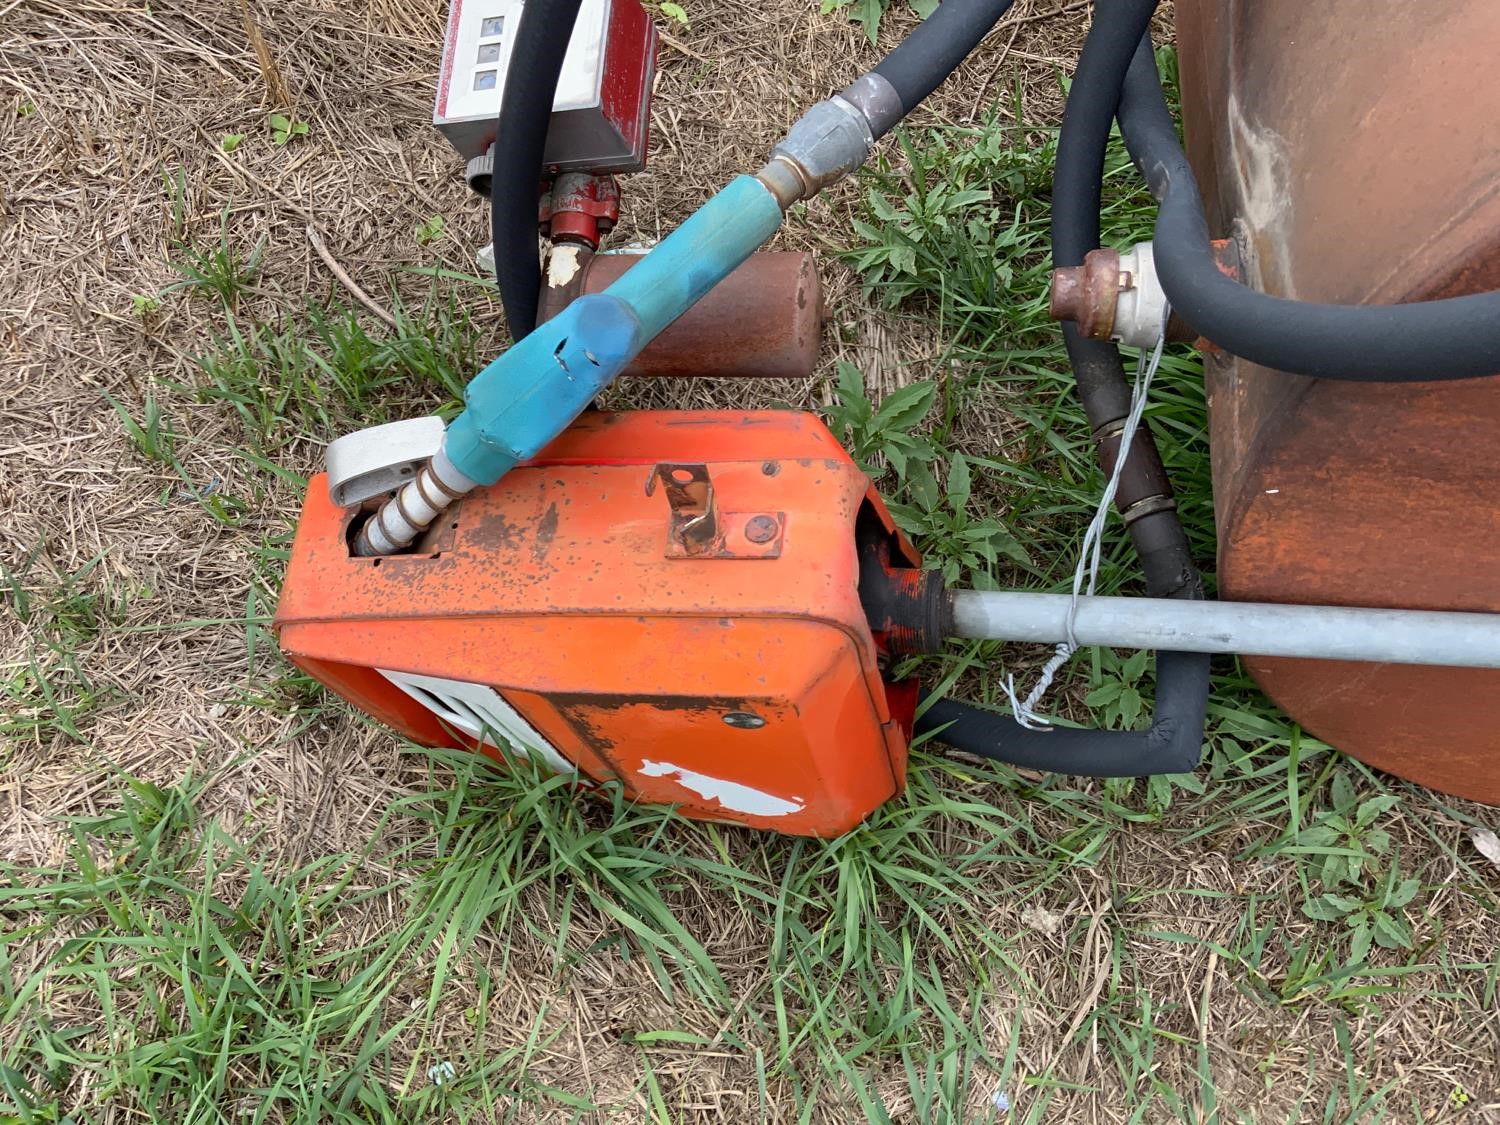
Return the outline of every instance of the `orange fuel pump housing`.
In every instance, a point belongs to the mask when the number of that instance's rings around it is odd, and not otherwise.
[[[818,419],[802,412],[644,412],[586,414],[538,458],[461,501],[411,554],[372,559],[352,557],[349,544],[356,513],[333,506],[322,477],[314,479],[299,523],[275,625],[289,659],[337,693],[422,745],[478,748],[499,758],[498,743],[578,776],[582,785],[618,782],[632,799],[678,806],[690,816],[797,834],[831,836],[846,831],[903,788],[916,685],[885,679],[882,650],[860,602],[856,523],[885,537],[892,567],[920,566],[866,477]]]

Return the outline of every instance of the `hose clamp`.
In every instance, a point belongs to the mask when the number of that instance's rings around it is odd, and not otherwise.
[[[757,175],[776,196],[784,208],[799,199],[808,199],[861,166],[873,148],[875,135],[863,111],[840,94],[816,104],[793,125],[785,138],[772,149],[772,161]]]

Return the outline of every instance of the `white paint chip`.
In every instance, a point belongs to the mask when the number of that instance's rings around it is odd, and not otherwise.
[[[569,283],[576,275],[581,267],[581,260],[582,247],[571,244],[563,244],[553,248],[548,258],[547,271],[547,285],[551,288],[561,287]]]
[[[667,778],[706,799],[717,800],[724,809],[756,816],[782,816],[801,811],[806,805],[800,798],[786,799],[737,782],[715,778],[671,763],[644,760],[641,771],[645,776]]]
[[[1021,921],[1030,928],[1038,932],[1048,935],[1053,935],[1057,933],[1065,920],[1063,916],[1053,912],[1038,904],[1032,904],[1024,909],[1021,913]]]
[[[1482,856],[1498,869],[1500,869],[1500,836],[1490,829],[1479,827],[1470,829],[1470,840]]]

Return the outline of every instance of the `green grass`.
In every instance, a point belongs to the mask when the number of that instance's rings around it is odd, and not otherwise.
[[[2,621],[8,617],[17,634],[27,636],[20,660],[0,668],[0,766],[5,764],[12,749],[27,743],[45,744],[56,738],[85,743],[86,719],[114,700],[114,692],[89,673],[79,651],[95,646],[102,636],[125,621],[131,602],[150,595],[148,590],[130,590],[111,574],[102,554],[70,573],[56,570],[44,557],[45,543],[13,570],[0,563]]]
[[[9,984],[1,997],[7,1022],[29,1015],[0,1075],[13,1121],[56,1121],[57,1093],[87,1072],[87,1104],[100,1105],[125,1096],[163,1120],[390,1120],[396,1112],[427,1112],[445,1093],[435,1088],[404,1100],[392,1090],[409,1084],[413,1075],[389,1070],[390,1041],[423,1018],[447,977],[421,962],[421,953],[444,938],[441,916],[418,914],[376,943],[350,939],[342,919],[357,919],[362,902],[394,891],[398,884],[358,885],[361,856],[332,854],[298,867],[269,867],[253,832],[232,834],[196,811],[203,782],[190,776],[169,790],[121,776],[119,807],[100,816],[72,821],[73,851],[66,872],[16,869],[14,883],[0,894],[0,910],[21,923],[6,935],[8,948],[19,949],[35,932],[29,918],[69,935],[43,972]],[[389,1011],[414,967],[431,974],[428,1006],[410,1005],[396,1018]],[[82,1024],[61,1027],[49,1013],[65,1013],[76,996],[85,996],[90,1018]],[[438,790],[418,809],[392,811],[420,815],[442,806]]]
[[[217,336],[214,350],[199,361],[200,377],[194,386],[174,388],[202,403],[221,404],[236,414],[247,440],[257,452],[269,456],[297,439],[388,421],[394,410],[408,409],[419,394],[428,412],[461,397],[464,383],[477,366],[478,335],[463,308],[461,290],[440,292],[435,286],[427,300],[416,307],[397,302],[394,307],[395,327],[372,333],[354,312],[313,307],[281,324],[237,317],[226,305],[224,326]],[[132,421],[134,441],[142,426]]]
[[[182,278],[162,291],[164,295],[179,291],[205,294],[231,306],[236,305],[243,294],[253,288],[259,276],[264,248],[264,240],[247,252],[242,251],[230,234],[228,209],[221,215],[217,240],[204,244],[183,240],[176,245],[180,256],[170,258],[170,264]]]
[[[861,26],[872,44],[877,41],[878,33],[885,12],[891,5],[891,0],[822,0],[821,8],[823,12],[843,11],[851,21]],[[937,0],[907,0],[907,4],[912,11],[925,18],[936,8]]]
[[[103,763],[96,815],[67,821],[68,856],[49,865],[0,862],[0,1121],[702,1121],[691,1067],[703,1056],[730,1059],[728,1120],[968,1123],[1073,1120],[1090,1104],[1130,1121],[1247,1121],[1272,1093],[1292,1120],[1373,1121],[1458,1112],[1488,1079],[1462,1072],[1452,1095],[1402,1090],[1371,1027],[1406,1004],[1491,1008],[1500,964],[1447,936],[1460,919],[1433,891],[1450,880],[1467,896],[1459,911],[1497,912],[1491,877],[1470,867],[1452,841],[1469,814],[1339,756],[1278,715],[1230,660],[1217,667],[1204,767],[1189,777],[1095,783],[915,754],[906,794],[838,841],[796,840],[683,821],[667,811],[588,798],[521,760],[504,772],[464,758],[410,751],[406,782],[359,848],[292,859],[252,808],[233,819],[210,812],[238,763],[157,786]],[[842,369],[832,420],[933,562],[957,582],[1060,589],[1102,484],[1056,334],[1044,311],[1051,136],[990,123],[916,137],[902,162],[862,181],[865,214],[847,256],[876,295],[911,317],[937,318],[950,342],[944,378],[870,403],[856,370]],[[249,535],[245,676],[234,704],[298,717],[299,724],[360,722],[280,664],[266,626],[288,540],[263,515],[296,502],[305,442],[457,394],[479,348],[459,290],[440,289],[386,333],[340,310],[270,321],[243,311],[238,288],[202,283],[224,309],[217,347],[194,382],[115,409],[136,456],[189,479],[205,447],[185,418],[206,411],[262,484],[214,518]],[[85,572],[64,574],[7,573],[7,611],[34,633],[33,662],[6,671],[5,693],[29,700],[5,735],[88,737],[88,708],[67,694],[68,662],[120,622],[128,605]],[[1214,533],[1198,362],[1172,351],[1150,408],[1198,559],[1211,565]],[[616,1047],[637,1061],[627,1090],[610,1096],[552,1077],[573,1030],[550,1006],[605,977],[624,993]],[[1123,727],[1145,721],[1151,670],[1132,654],[1085,654],[1057,703],[1075,718]],[[992,702],[1016,652],[972,644],[931,662],[923,674]],[[1150,205],[1117,150],[1110,159],[1106,239],[1123,244],[1149,230]],[[1250,1070],[1226,1086],[1217,1012],[1228,1003],[1265,1038],[1234,1041]],[[1101,589],[1135,589],[1135,564],[1118,526],[1111,531]],[[1043,940],[1021,918],[1028,906],[1060,913],[1059,934]],[[516,975],[543,999],[514,1018]],[[225,233],[212,262],[248,262]],[[976,424],[979,412],[1003,409],[1017,424]]]

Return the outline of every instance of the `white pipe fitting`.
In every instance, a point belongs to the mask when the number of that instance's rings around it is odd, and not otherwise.
[[[1110,337],[1119,343],[1142,349],[1153,349],[1165,331],[1168,301],[1156,271],[1152,242],[1144,241],[1131,246],[1120,254],[1120,287],[1117,295],[1113,328]]]

